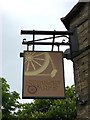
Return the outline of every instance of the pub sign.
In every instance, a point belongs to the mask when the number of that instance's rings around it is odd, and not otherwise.
[[[23,87],[22,98],[54,98],[65,98],[65,92],[64,75],[63,58],[63,53],[61,52],[50,52],[32,51],[24,51],[23,64]]]

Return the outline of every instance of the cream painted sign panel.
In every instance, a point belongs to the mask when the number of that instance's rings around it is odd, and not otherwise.
[[[62,52],[36,52],[28,51],[24,51],[24,55],[23,68],[23,98],[64,98],[65,96],[65,89],[64,80],[63,65]]]

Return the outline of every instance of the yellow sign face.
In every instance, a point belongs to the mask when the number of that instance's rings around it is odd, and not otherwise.
[[[64,80],[63,65],[62,52],[37,52],[25,51],[24,54],[24,58],[23,79],[23,98],[64,98],[65,96],[65,89]]]

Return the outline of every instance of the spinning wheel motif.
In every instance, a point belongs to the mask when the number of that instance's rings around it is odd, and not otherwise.
[[[46,52],[25,52],[25,75],[28,76],[32,76],[37,75],[41,73],[46,69],[48,65],[50,60],[49,59],[49,54]]]

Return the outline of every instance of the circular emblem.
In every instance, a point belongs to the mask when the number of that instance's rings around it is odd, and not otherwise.
[[[37,90],[38,89],[34,86],[28,86],[28,92],[31,94],[35,94]]]
[[[49,64],[50,59],[49,61],[49,59],[50,57],[48,53],[46,52],[26,52],[25,55],[25,75],[28,76],[33,76],[37,75],[41,73],[46,69]]]

